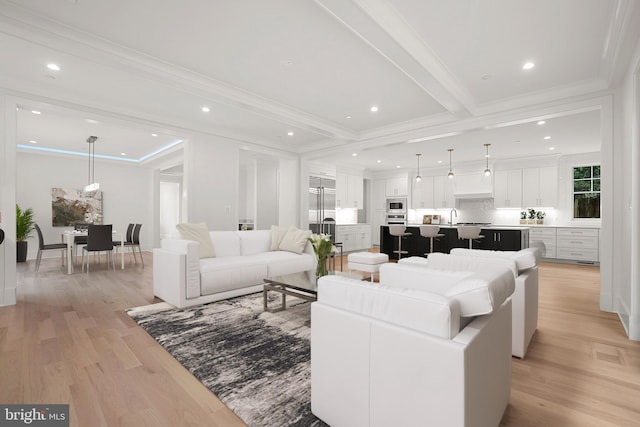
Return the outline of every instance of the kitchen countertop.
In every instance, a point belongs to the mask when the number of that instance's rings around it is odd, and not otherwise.
[[[489,225],[479,225],[483,228],[504,229],[519,229],[542,228],[577,228],[596,229],[600,229],[600,226],[588,225],[561,225],[539,224],[525,224],[509,225],[491,224]],[[451,225],[447,224],[440,224],[440,228],[455,228],[459,225],[455,224]],[[409,227],[417,227],[421,225],[425,225],[427,224],[415,223],[410,223],[406,225]]]

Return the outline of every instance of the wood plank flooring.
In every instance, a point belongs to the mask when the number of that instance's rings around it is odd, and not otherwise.
[[[152,293],[152,256],[145,252],[145,269],[127,259],[126,270],[106,271],[104,264],[93,267],[89,276],[81,273],[68,276],[61,271],[59,258],[43,260],[39,273],[33,273],[33,260],[18,266],[18,305],[0,308],[0,403],[70,403],[71,426],[244,426],[239,419],[126,315],[125,309],[155,302]],[[524,360],[514,358],[511,400],[501,425],[523,427],[546,426],[640,426],[640,343],[628,340],[615,314],[598,311],[599,271],[597,267],[545,263],[540,265],[540,299],[539,326]]]

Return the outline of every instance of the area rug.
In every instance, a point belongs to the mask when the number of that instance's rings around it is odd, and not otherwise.
[[[175,309],[164,303],[128,310],[131,317],[250,427],[267,426],[327,426],[312,414],[310,408],[310,304],[297,299],[288,300],[289,309],[278,313],[262,312],[262,293],[259,293],[181,310]],[[270,293],[269,298],[270,307],[278,307],[280,296]]]

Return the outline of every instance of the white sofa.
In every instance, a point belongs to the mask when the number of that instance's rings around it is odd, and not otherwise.
[[[307,243],[302,254],[281,250],[271,250],[271,242],[272,230],[253,230],[249,231],[209,231],[215,250],[215,257],[200,259],[199,254],[199,242],[177,238],[163,239],[160,247],[153,250],[153,285],[154,295],[175,306],[181,308],[216,301],[263,290],[263,278],[306,271],[314,271],[316,266],[316,257],[311,243]]]
[[[426,271],[423,267],[386,264],[381,266],[379,285],[338,276],[325,276],[318,281],[318,300],[311,305],[311,409],[314,414],[333,427],[388,426],[497,427],[509,402],[511,381],[511,294],[514,288],[513,275],[506,269],[483,273]]]
[[[504,265],[512,271],[515,278],[515,290],[512,298],[513,304],[512,355],[520,358],[524,358],[531,340],[537,328],[538,314],[538,272],[537,263],[539,259],[539,251],[533,248],[529,248],[518,251],[495,251],[453,248],[450,255],[438,253],[430,254],[428,258],[412,257],[401,260],[401,264],[419,264],[434,269],[461,271],[480,271],[492,265]]]

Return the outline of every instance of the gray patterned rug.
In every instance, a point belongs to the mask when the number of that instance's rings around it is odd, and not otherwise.
[[[129,310],[128,314],[158,342],[249,426],[327,426],[312,414],[310,408],[310,304],[293,298],[288,301],[289,308],[285,312],[272,313],[262,312],[262,294],[259,293],[181,310],[175,309],[163,303]],[[276,307],[279,302],[279,296],[270,294],[270,307]]]

